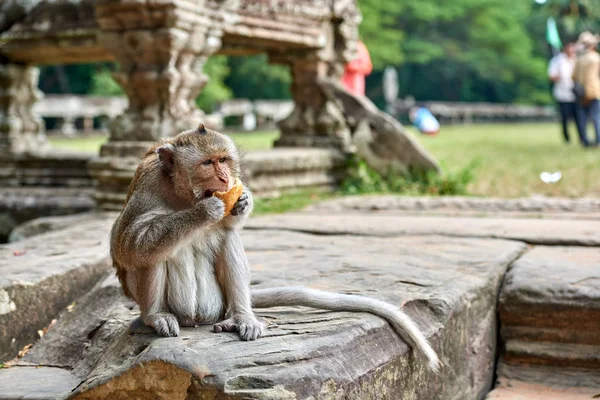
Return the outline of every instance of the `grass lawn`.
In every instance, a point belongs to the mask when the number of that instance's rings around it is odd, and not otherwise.
[[[440,162],[445,170],[451,173],[457,172],[476,160],[479,164],[474,170],[475,178],[469,187],[469,193],[477,196],[526,197],[536,194],[567,197],[600,196],[600,149],[583,149],[577,142],[575,126],[571,127],[571,144],[567,145],[563,143],[558,123],[542,123],[540,124],[492,124],[444,126],[437,137],[428,137],[414,133],[418,139]],[[270,148],[278,132],[257,132],[255,133],[232,133],[231,135],[241,148],[247,150]],[[60,138],[51,138],[52,144],[57,147],[84,151],[97,152],[106,137],[91,137],[74,139]],[[557,184],[547,184],[541,181],[539,176],[542,171],[554,172],[559,170],[562,174],[562,178]],[[298,199],[303,196],[301,192],[293,196]],[[279,204],[271,204],[270,208],[278,208]]]
[[[485,196],[512,197],[526,197],[537,194],[549,196],[576,197],[591,196],[596,197],[600,196],[600,148],[584,149],[580,146],[575,127],[570,126],[571,144],[564,144],[559,124],[543,123],[541,124],[503,124],[442,127],[440,134],[436,137],[417,136],[421,142],[440,162],[446,171],[455,172],[476,159],[479,163],[474,171],[475,178],[468,188],[470,194]],[[541,181],[539,174],[544,171],[553,172],[558,171],[562,172],[562,179],[556,184],[547,184]],[[589,127],[588,134],[591,139],[593,129]]]
[[[87,137],[70,138],[62,137],[50,137],[50,142],[54,147],[72,150],[97,153],[102,145],[108,138],[105,136],[89,136]],[[247,150],[253,150],[270,148],[273,142],[280,134],[275,131],[263,131],[265,132],[239,133],[233,133],[229,134],[242,149]]]

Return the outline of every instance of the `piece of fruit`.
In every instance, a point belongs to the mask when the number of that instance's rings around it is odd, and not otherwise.
[[[214,196],[220,199],[224,202],[225,206],[225,210],[224,215],[225,216],[229,215],[235,204],[243,192],[243,185],[241,181],[237,177],[233,187],[229,191],[225,192],[215,192]]]

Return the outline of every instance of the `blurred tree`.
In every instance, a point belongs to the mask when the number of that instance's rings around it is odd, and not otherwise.
[[[289,87],[291,83],[291,75],[288,67],[280,65],[269,64],[266,53],[260,55],[245,57],[229,57],[228,64],[231,70],[229,75],[225,80],[225,84],[230,87],[235,98],[260,99],[287,99],[291,98]]]
[[[404,60],[399,69],[400,96],[413,95],[418,99],[455,101],[534,102],[547,102],[551,100],[545,77],[546,60],[534,51],[534,45],[525,26],[531,11],[532,2],[520,0],[455,0],[451,2],[398,0],[390,7],[377,0],[358,0],[366,23],[361,26],[361,33],[371,52],[375,51],[374,62],[377,69],[394,60]],[[369,21],[377,21],[385,25],[378,34],[376,24]],[[396,36],[394,40],[383,42],[386,36]],[[368,90],[368,94],[377,96],[380,92]],[[383,49],[384,56],[378,56],[379,49]],[[397,30],[393,35],[386,31]]]
[[[197,105],[206,112],[212,112],[215,106],[219,103],[232,97],[232,92],[230,88],[225,85],[224,80],[228,75],[230,70],[227,61],[227,57],[223,56],[213,56],[209,58],[204,67],[204,71],[208,78],[208,82],[201,92],[196,101]]]
[[[88,93],[92,95],[109,96],[121,96],[125,94],[121,86],[113,79],[112,75],[112,71],[109,67],[105,67],[95,71],[92,75],[92,82],[91,89]]]

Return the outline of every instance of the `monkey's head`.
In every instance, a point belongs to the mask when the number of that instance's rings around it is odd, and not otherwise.
[[[156,146],[149,150],[147,154],[156,154],[162,171],[171,180],[173,193],[180,198],[192,202],[211,196],[215,192],[227,192],[233,185],[240,172],[239,167],[239,153],[232,139],[225,135],[205,128],[204,125],[200,125],[197,129],[183,132],[172,138],[164,139]]]

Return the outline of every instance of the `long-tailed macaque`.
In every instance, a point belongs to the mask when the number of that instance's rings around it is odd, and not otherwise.
[[[385,302],[361,296],[331,293],[313,289],[293,287],[251,290],[249,264],[238,232],[254,206],[251,192],[246,188],[230,213],[224,217],[224,203],[212,193],[227,191],[240,175],[239,153],[229,137],[200,126],[196,129],[160,141],[146,152],[131,183],[124,207],[111,231],[111,256],[125,294],[134,299],[140,306],[142,321],[162,336],[178,336],[180,327],[191,327],[201,324],[214,324],[214,332],[237,331],[242,340],[254,340],[263,334],[265,327],[254,315],[252,307],[303,306],[332,310],[369,312],[386,319],[399,334],[427,357],[430,368],[439,369],[438,356],[413,321],[399,309]]]

